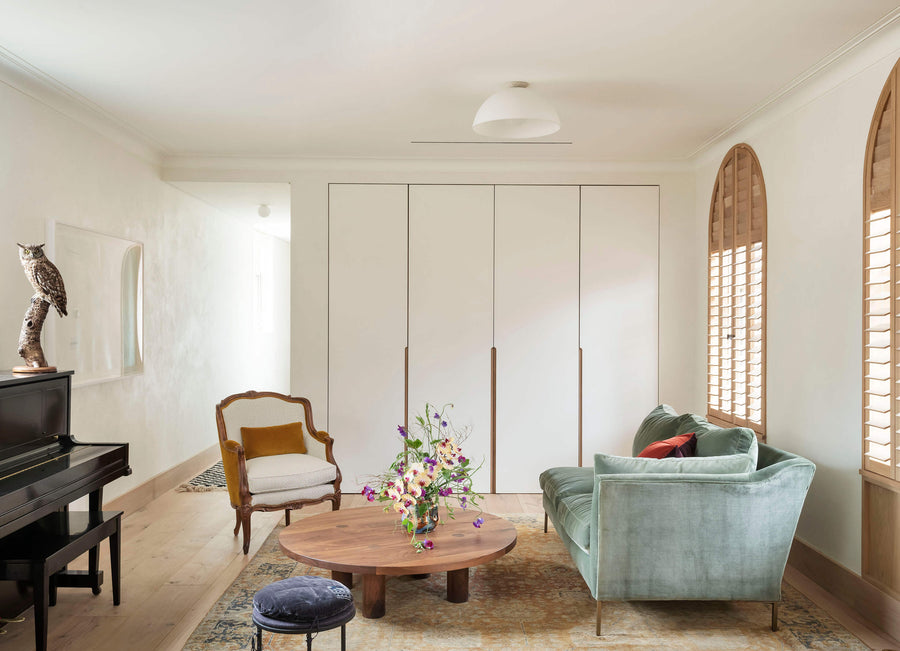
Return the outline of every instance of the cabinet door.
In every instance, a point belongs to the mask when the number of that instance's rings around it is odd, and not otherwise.
[[[409,254],[409,423],[418,414],[428,417],[423,411],[426,400],[438,406],[451,402],[455,405],[449,412],[455,427],[469,429],[469,437],[462,445],[463,452],[474,464],[483,463],[474,480],[476,491],[490,491],[490,359],[492,342],[493,240],[493,186],[416,186],[410,187]]]
[[[575,186],[496,186],[495,326],[495,344],[497,351],[497,475],[497,492],[539,492],[538,476],[545,469],[556,466],[573,466],[578,464],[578,376],[579,188]]]
[[[658,403],[658,186],[587,186],[582,188],[581,219],[581,308],[583,465],[591,465],[596,451],[630,456],[633,437],[642,420]]]
[[[369,476],[383,472],[400,449],[396,427],[404,422],[405,358],[407,315],[407,185],[341,185],[329,186],[329,434],[335,439],[334,454],[343,474],[342,489],[350,493],[365,484]]]

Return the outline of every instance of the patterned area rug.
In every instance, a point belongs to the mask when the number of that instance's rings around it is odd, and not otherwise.
[[[445,574],[432,575],[422,580],[389,576],[386,588],[386,616],[372,621],[359,614],[347,625],[347,648],[371,651],[394,649],[566,649],[764,650],[768,649],[865,650],[869,648],[789,584],[784,583],[779,632],[769,630],[771,612],[768,604],[739,602],[604,602],[604,636],[594,636],[596,604],[555,532],[543,533],[541,515],[521,514],[504,517],[516,524],[519,543],[508,555],[470,571],[470,600],[464,604],[447,603]],[[254,627],[250,620],[253,594],[265,585],[287,577],[308,574],[330,576],[327,572],[285,558],[278,547],[279,526],[267,539],[260,551],[204,618],[183,648],[188,651],[249,649]],[[264,634],[265,649],[305,649],[305,636]],[[340,630],[321,632],[313,644],[317,651],[340,649]],[[361,580],[356,576],[352,592],[358,608],[361,603]]]
[[[222,491],[227,490],[226,480],[224,473],[222,461],[221,460],[208,469],[188,482],[177,487],[175,492],[193,492]]]

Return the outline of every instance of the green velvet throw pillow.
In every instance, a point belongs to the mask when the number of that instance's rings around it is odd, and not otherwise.
[[[661,404],[650,412],[640,425],[633,439],[632,453],[635,457],[651,443],[668,439],[682,432],[678,432],[679,426],[684,422],[685,417],[680,415],[669,405]]]
[[[748,453],[721,456],[669,458],[658,459],[639,457],[624,457],[597,453],[594,457],[595,474],[642,474],[655,473],[728,474],[747,473],[755,470],[756,462]]]
[[[710,457],[737,454],[747,454],[752,458],[755,470],[758,459],[758,443],[755,433],[751,429],[738,427],[725,429],[713,426],[710,430],[703,433],[697,432],[697,439],[696,456],[701,457]]]

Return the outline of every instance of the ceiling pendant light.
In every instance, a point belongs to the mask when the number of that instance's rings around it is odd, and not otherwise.
[[[476,133],[490,137],[515,139],[534,138],[555,133],[560,127],[559,117],[552,105],[530,88],[528,82],[516,81],[508,83],[505,88],[488,97],[477,111],[473,124],[473,129]]]

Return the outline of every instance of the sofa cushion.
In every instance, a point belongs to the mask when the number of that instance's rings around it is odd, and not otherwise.
[[[747,473],[755,470],[755,462],[749,454],[738,454],[710,457],[663,458],[623,457],[599,453],[594,456],[594,469],[597,474],[638,474],[657,473],[726,474]]]
[[[248,485],[251,494],[265,493],[312,487],[336,480],[336,467],[328,462],[306,454],[281,454],[283,455],[257,457],[246,461]]]
[[[750,455],[754,462],[754,469],[756,468],[758,459],[758,442],[755,434],[751,429],[737,427],[733,428],[722,428],[711,423],[705,418],[696,414],[684,414],[684,419],[678,428],[678,434],[689,432],[695,432],[697,436],[696,456],[717,456],[746,453]]]
[[[303,437],[303,427],[300,421],[286,424],[264,427],[241,427],[241,436],[246,458],[251,459],[255,457],[293,453],[303,454],[307,452]]]
[[[590,543],[592,494],[575,494],[562,498],[558,504],[557,511],[557,517],[559,522],[573,542],[585,549],[589,549]]]
[[[650,444],[636,456],[644,458],[658,458],[656,459],[675,457],[673,458],[691,457],[696,456],[696,435],[693,433],[687,433],[678,435],[662,441],[658,441]]]
[[[554,507],[558,506],[560,500],[571,495],[585,494],[592,495],[594,482],[594,473],[591,467],[558,467],[548,469],[540,474],[539,479],[540,487],[549,501]]]
[[[678,431],[682,423],[686,420],[685,415],[678,415],[670,405],[661,404],[650,412],[640,425],[633,439],[632,455],[636,456],[650,444],[657,441],[668,439],[683,432]]]

